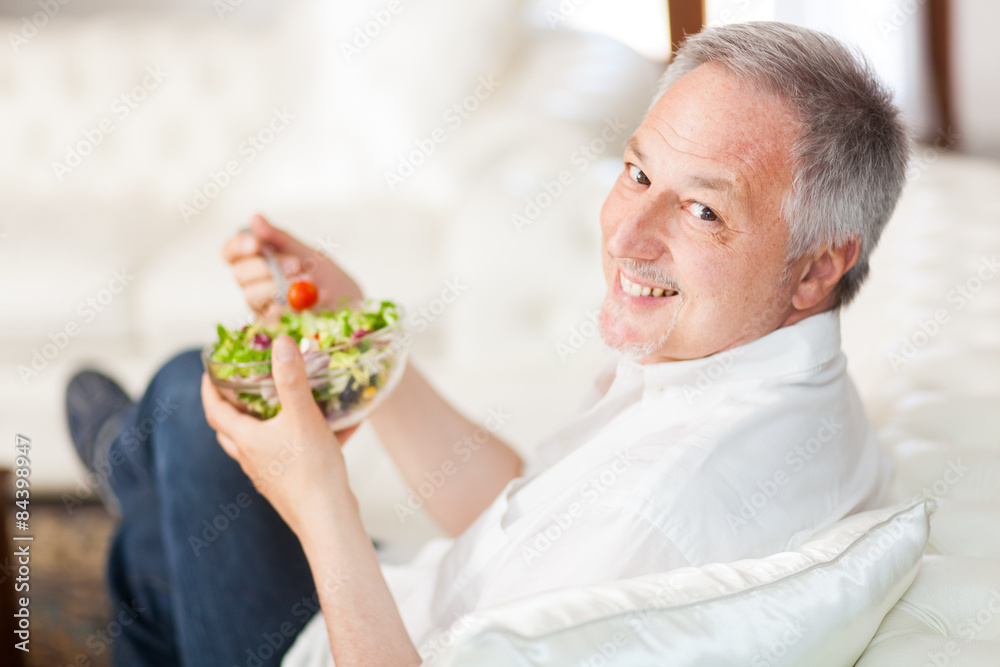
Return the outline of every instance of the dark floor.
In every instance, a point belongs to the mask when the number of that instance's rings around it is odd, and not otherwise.
[[[27,662],[28,667],[60,667],[74,665],[89,665],[93,667],[107,667],[111,664],[109,647],[103,637],[117,630],[111,625],[110,608],[105,587],[104,564],[114,524],[106,510],[98,503],[78,506],[69,511],[60,503],[40,503],[32,501],[28,534],[35,536],[31,548],[30,610],[32,631]],[[10,568],[7,561],[0,564],[0,581],[8,576]],[[14,526],[12,510],[7,525]]]

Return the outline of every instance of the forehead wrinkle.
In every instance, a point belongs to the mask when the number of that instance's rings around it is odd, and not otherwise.
[[[769,193],[775,184],[773,176],[790,168],[791,156],[775,153],[775,144],[795,138],[796,126],[793,116],[791,127],[786,124],[787,104],[770,95],[768,102],[779,101],[779,111],[774,118],[763,124],[759,118],[743,118],[726,112],[721,116],[713,115],[709,118],[691,117],[686,106],[678,107],[679,101],[671,100],[666,108],[655,108],[650,111],[640,129],[658,135],[669,150],[711,163],[713,169],[724,173],[736,186],[736,192],[730,194],[727,198],[748,216],[746,222],[757,223],[746,225],[739,222],[743,216],[730,217],[729,222],[737,226],[762,231],[780,222],[783,196],[772,202]],[[675,126],[679,120],[697,134],[704,134],[709,143],[699,142],[694,138],[682,135]],[[639,131],[632,138],[630,145],[643,162],[657,155],[639,150]]]
[[[750,185],[753,174],[757,171],[754,166],[740,155],[732,153],[722,153],[725,157],[736,160],[751,176],[745,177],[720,160],[717,156],[690,151],[686,151],[675,147],[660,128],[651,123],[648,127],[663,139],[668,146],[677,152],[714,163],[724,176],[719,177],[712,175],[689,175],[688,180],[694,184],[721,192],[735,202],[749,208],[753,199]],[[709,148],[704,145],[679,134],[669,122],[661,118],[657,118],[657,123],[666,126],[677,138],[692,144],[696,147]],[[722,185],[722,187],[710,187],[714,185]]]
[[[722,116],[713,116],[711,121],[703,118],[690,119],[685,108],[676,109],[678,102],[672,99],[666,109],[657,109],[658,103],[647,116],[648,126],[659,134],[669,146],[674,147],[665,134],[655,125],[661,124],[680,140],[713,152],[710,144],[701,143],[680,133],[668,119],[668,115],[678,115],[681,120],[687,119],[689,124],[696,123],[695,129],[709,122],[713,123],[712,129],[721,128],[728,131],[724,137],[711,137],[723,143],[711,154],[700,155],[691,151],[680,151],[693,156],[715,161],[725,157],[736,161],[746,174],[754,175],[773,159],[773,143],[797,135],[794,113],[791,113],[792,127],[786,127],[786,116],[791,112],[787,102],[775,96],[754,91],[755,95],[761,96],[764,106],[777,101],[779,108],[777,116],[763,127],[752,118],[743,118],[738,111],[723,112]],[[738,90],[748,90],[741,81],[730,81]],[[772,137],[768,129],[778,129],[778,138]],[[744,180],[742,173],[733,173],[739,182]],[[669,90],[664,96],[671,95]],[[731,166],[726,167],[732,172]]]

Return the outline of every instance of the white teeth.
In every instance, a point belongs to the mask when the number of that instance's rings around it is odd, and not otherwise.
[[[620,274],[620,282],[623,292],[634,297],[645,296],[652,296],[656,297],[665,296],[672,296],[678,293],[672,290],[668,290],[661,288],[652,288],[635,284],[630,281]]]

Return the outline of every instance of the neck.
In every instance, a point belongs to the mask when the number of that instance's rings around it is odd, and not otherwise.
[[[820,313],[835,309],[840,307],[838,295],[834,293],[830,293],[824,300],[810,308],[804,309],[793,309],[784,322],[778,328],[790,326],[795,324],[807,318]]]

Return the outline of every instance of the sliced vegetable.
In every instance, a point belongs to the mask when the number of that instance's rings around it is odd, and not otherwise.
[[[289,335],[295,340],[303,354],[314,397],[331,423],[354,409],[371,401],[383,386],[396,360],[396,353],[383,354],[393,343],[392,337],[372,336],[399,320],[399,311],[392,301],[368,301],[364,305],[333,310],[285,312],[277,323],[259,322],[230,331],[221,325],[217,327],[218,341],[209,357],[220,365],[210,368],[214,376],[237,385],[236,396],[246,411],[265,419],[278,415],[280,409],[270,370],[271,351],[274,339],[282,335]]]

